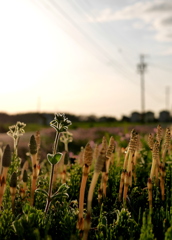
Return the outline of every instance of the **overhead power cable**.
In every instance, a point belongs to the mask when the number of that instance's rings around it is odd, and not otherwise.
[[[50,3],[48,4],[50,5],[67,20],[70,25],[71,23],[73,27],[80,33],[84,36],[86,40],[90,42],[94,48],[98,53],[99,55],[101,54],[104,59],[106,59],[107,62],[111,64],[110,65],[114,66],[117,71],[122,74],[125,78],[129,80],[133,83],[137,85],[138,85],[137,83],[132,80],[134,79],[129,78],[128,75],[129,75],[128,72],[124,71],[125,67],[120,65],[117,61],[115,61],[111,55],[98,43],[85,31],[73,20],[65,10],[63,10],[57,2],[53,0],[49,0],[51,1],[45,1]],[[100,61],[99,57],[98,60]]]
[[[82,1],[72,0],[68,2],[70,3],[68,4],[72,5],[74,10],[80,14],[82,12],[86,17],[90,16],[94,18],[93,12],[92,12],[88,14],[88,10],[87,13],[85,9],[89,10],[92,6],[93,7],[92,3],[91,3],[87,1]],[[103,35],[108,36],[106,35],[110,33],[108,32],[114,32],[112,28],[114,27],[110,27],[109,31],[107,31],[107,26],[109,29],[108,23],[106,23],[106,27],[103,27],[99,22],[95,21],[94,21],[90,24],[96,26],[96,28],[100,29]],[[119,51],[121,48],[121,46],[119,46],[117,47],[114,43],[114,41],[109,38],[110,41],[113,46],[114,44],[115,49]],[[125,52],[127,52],[127,56],[129,56],[130,54],[130,63],[134,55],[134,53],[132,57],[131,56],[131,52],[125,49]],[[132,52],[135,53],[135,58],[137,56],[138,56],[135,49],[133,49]],[[87,6],[88,7],[83,7],[82,4],[83,2],[85,6]],[[128,40],[127,38],[127,42],[128,44]],[[122,49],[124,49],[123,46]],[[119,36],[119,31],[118,34]]]
[[[171,73],[172,73],[172,69],[167,67],[167,66],[160,65],[152,63],[150,63],[150,65],[163,71],[165,71]]]
[[[35,0],[35,1],[40,3],[38,4],[44,6],[44,8],[52,13],[53,12],[57,20],[57,13],[61,15],[68,23],[69,24],[73,26],[87,41],[88,43],[89,41],[94,48],[94,49],[100,56],[100,53],[105,60],[113,67],[127,79],[131,82],[138,86],[139,86],[139,82],[138,84],[130,78],[128,72],[124,71],[126,70],[126,67],[123,66],[116,61],[114,59],[112,55],[110,54],[91,36],[71,17],[55,0],[45,0],[41,1],[39,0]],[[157,101],[157,97],[152,95],[152,93],[151,91],[150,97]],[[79,12],[79,8],[83,8],[78,5],[79,4],[77,3],[74,4],[78,6],[78,10]],[[98,59],[100,62],[100,58],[96,56]],[[69,36],[73,38],[73,36],[71,35]],[[71,1],[70,0],[70,5],[71,3]],[[72,2],[76,2],[75,1],[72,1]],[[100,26],[99,23],[98,26]],[[69,34],[67,31],[66,32]]]

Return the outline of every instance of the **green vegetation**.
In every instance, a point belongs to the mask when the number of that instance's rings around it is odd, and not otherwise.
[[[25,162],[20,158],[18,149],[20,138],[28,128],[24,123],[19,122],[9,127],[8,134],[13,140],[12,147],[8,144],[0,149],[0,239],[43,240],[55,239],[72,240],[91,240],[95,239],[102,240],[166,240],[172,238],[172,145],[170,128],[158,125],[153,133],[137,132],[133,125],[115,122],[110,126],[125,128],[122,134],[120,131],[112,136],[105,131],[102,137],[94,142],[89,140],[77,153],[72,148],[73,135],[68,131],[71,123],[64,114],[56,114],[50,124],[54,131],[53,139],[48,139],[52,144],[52,151],[46,153],[46,157],[42,159],[41,154],[42,148],[40,128],[34,128],[35,134],[31,135],[26,153]],[[90,128],[89,124],[80,123],[76,126],[74,122],[73,128],[84,126]],[[72,150],[75,161],[70,157]],[[128,128],[133,129],[129,132],[124,133]],[[104,123],[91,123],[96,126]]]
[[[121,127],[125,129],[127,132],[128,128],[133,128],[137,125],[138,126],[144,126],[145,124],[141,123],[137,123],[123,122],[116,121],[114,122],[108,122],[104,121],[100,122],[91,122],[85,121],[87,122],[82,121],[84,122],[73,122],[71,128],[71,129],[84,128],[102,127]],[[151,123],[147,124],[149,126],[155,126],[156,128],[156,123]]]

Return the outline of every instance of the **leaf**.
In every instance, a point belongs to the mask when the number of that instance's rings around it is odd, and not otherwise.
[[[69,186],[65,183],[63,184],[58,188],[57,192],[63,192],[68,190],[69,188]]]
[[[103,216],[101,220],[103,225],[106,226],[107,226],[107,220],[106,216]]]
[[[61,159],[63,155],[63,154],[59,152],[54,155],[54,159],[56,163],[55,164],[59,162]]]
[[[61,185],[58,189],[52,196],[53,199],[53,197],[58,195],[59,197],[61,195],[62,197],[63,194],[67,196],[69,195],[65,192],[68,190],[69,186],[65,183]]]
[[[46,196],[47,198],[48,196],[48,194],[45,190],[41,189],[36,189],[35,192],[38,192]]]
[[[58,163],[61,159],[63,154],[59,152],[53,155],[54,154],[47,154],[47,158],[50,163],[50,164],[54,165]]]
[[[47,154],[47,158],[50,163],[51,164],[52,164],[52,160],[54,155],[52,154]]]
[[[51,196],[51,201],[63,198],[67,197],[68,199],[69,195],[66,193],[55,193],[57,194],[53,194],[52,198]]]

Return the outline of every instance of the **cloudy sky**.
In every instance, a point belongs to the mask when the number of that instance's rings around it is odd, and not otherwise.
[[[147,66],[144,74],[145,92],[145,111],[154,111],[156,115],[162,110],[172,110],[172,86],[171,82],[172,68],[172,0],[144,0],[140,1],[130,0],[16,0],[0,0],[0,29],[1,33],[0,44],[0,64],[1,68],[0,75],[1,82],[0,91],[0,111],[9,113],[30,112],[67,112],[76,114],[101,116],[103,115],[114,116],[120,119],[124,115],[130,115],[132,111],[141,111],[141,81],[137,67],[140,62],[140,55],[144,56],[144,61]]]

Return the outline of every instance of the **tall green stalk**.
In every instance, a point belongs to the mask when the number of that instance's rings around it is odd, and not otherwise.
[[[47,201],[45,209],[45,213],[47,213],[49,209],[52,199],[54,198],[58,195],[58,191],[54,194],[52,194],[53,182],[53,177],[55,165],[61,160],[62,154],[63,153],[58,152],[58,145],[60,134],[67,131],[69,125],[71,125],[71,121],[70,121],[66,118],[64,114],[55,114],[54,120],[50,122],[50,126],[54,128],[56,131],[56,133],[53,148],[53,153],[47,155],[48,161],[50,162],[51,166],[50,179],[49,184],[49,188],[47,194],[46,192],[47,200]]]
[[[51,201],[52,192],[53,182],[53,176],[55,164],[51,164],[51,169],[50,178],[49,187],[47,201],[45,209],[46,214],[48,212]],[[58,143],[59,139],[60,133],[58,130],[56,133],[54,144],[53,150],[53,154],[54,156],[57,152]]]

